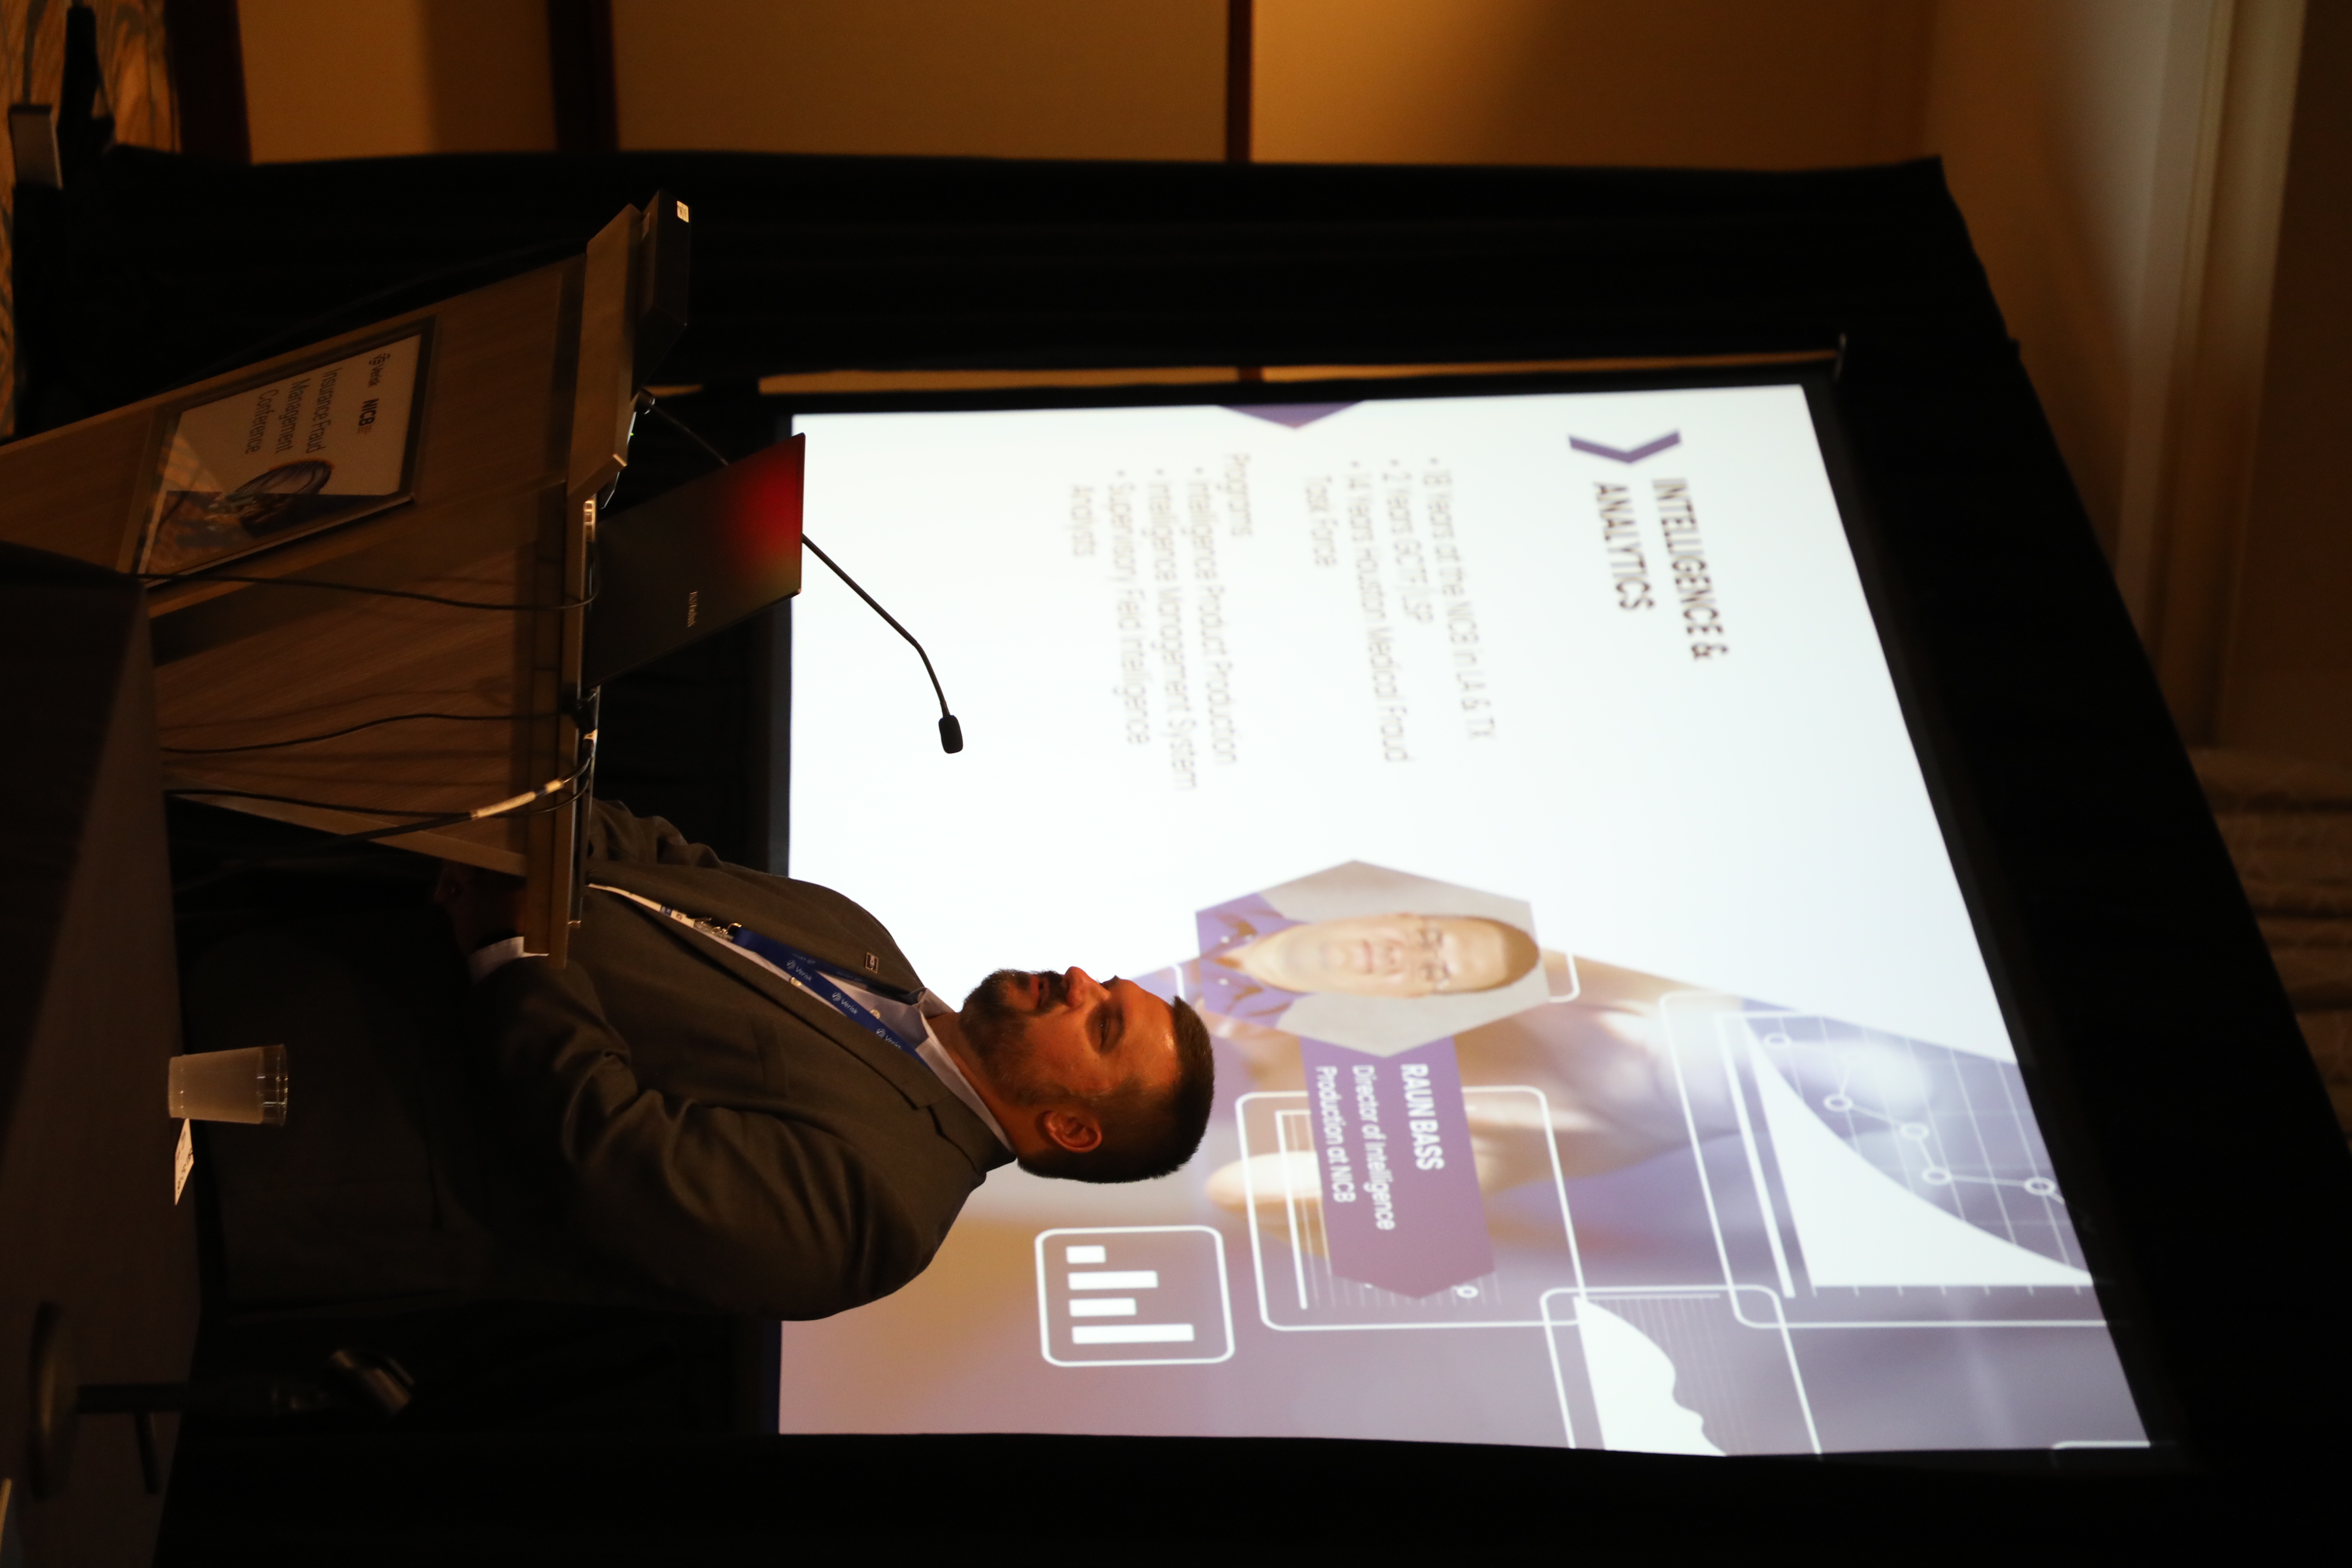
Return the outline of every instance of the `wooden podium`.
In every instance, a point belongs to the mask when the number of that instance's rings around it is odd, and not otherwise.
[[[593,735],[580,686],[585,589],[597,500],[625,467],[634,411],[635,331],[654,264],[654,223],[626,207],[575,258],[0,449],[0,537],[126,573],[140,570],[181,416],[403,337],[418,340],[404,497],[382,509],[152,586],[148,596],[166,785],[215,804],[342,835],[469,812],[562,782],[511,814],[387,836],[387,843],[527,878],[526,940],[562,962]],[[468,606],[319,586],[277,585],[279,578],[425,595]]]

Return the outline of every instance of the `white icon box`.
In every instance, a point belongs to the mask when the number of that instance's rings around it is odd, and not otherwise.
[[[1056,1367],[1201,1364],[1223,1362],[1233,1355],[1234,1341],[1223,1237],[1210,1226],[1051,1228],[1035,1238],[1042,1354]]]

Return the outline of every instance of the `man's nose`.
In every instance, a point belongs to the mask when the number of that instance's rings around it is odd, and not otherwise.
[[[1073,1000],[1088,998],[1103,988],[1081,968],[1073,966],[1065,972],[1064,980]]]

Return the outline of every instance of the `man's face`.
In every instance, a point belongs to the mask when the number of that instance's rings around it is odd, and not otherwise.
[[[1243,970],[1282,989],[1406,998],[1490,989],[1509,980],[1506,934],[1495,922],[1476,918],[1398,913],[1321,921],[1286,929],[1237,954]]]
[[[1060,973],[995,972],[971,992],[959,1016],[966,1039],[997,1089],[1024,1105],[1107,1095],[1132,1082],[1153,1093],[1171,1089],[1180,1076],[1172,1013],[1165,1002],[1128,980],[1115,978],[1105,984],[1075,967]]]

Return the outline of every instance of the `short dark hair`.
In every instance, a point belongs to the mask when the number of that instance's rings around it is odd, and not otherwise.
[[[1518,926],[1510,922],[1481,917],[1473,917],[1485,920],[1485,923],[1496,927],[1504,933],[1506,978],[1488,989],[1496,989],[1514,984],[1537,968],[1542,962],[1541,951],[1532,937]]]
[[[1141,1181],[1165,1175],[1181,1167],[1197,1150],[1204,1135],[1214,1098],[1214,1062],[1209,1032],[1199,1015],[1181,999],[1170,1001],[1178,1061],[1178,1080],[1171,1090],[1154,1096],[1133,1083],[1083,1101],[1100,1121],[1104,1137],[1093,1150],[1075,1152],[1056,1147],[1021,1160],[1022,1168],[1043,1176],[1105,1184]]]

